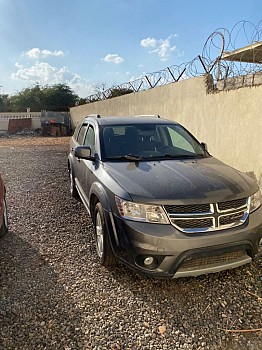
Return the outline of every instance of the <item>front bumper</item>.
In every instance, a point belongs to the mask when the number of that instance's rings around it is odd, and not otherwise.
[[[262,255],[262,206],[259,209],[249,215],[248,219],[243,225],[233,228],[214,232],[185,234],[181,232],[171,225],[152,224],[133,221],[124,220],[118,217],[114,217],[112,242],[115,253],[123,262],[141,273],[152,276],[173,278],[199,275],[216,272],[237,267],[248,263]],[[145,259],[149,257],[153,258],[153,264],[145,265]]]

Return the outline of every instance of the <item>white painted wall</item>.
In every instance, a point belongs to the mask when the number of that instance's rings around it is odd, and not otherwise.
[[[1,112],[0,115],[0,130],[7,131],[8,129],[9,119],[29,118],[31,118],[31,126],[32,130],[34,130],[40,128],[41,128],[41,121],[40,123],[41,112],[15,112],[17,113],[9,112]]]

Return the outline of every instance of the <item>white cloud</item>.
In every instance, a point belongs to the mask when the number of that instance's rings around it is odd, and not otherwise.
[[[16,61],[15,66],[20,69],[21,68],[23,68],[23,64],[22,66],[21,64],[17,62]]]
[[[154,48],[154,50],[149,51],[150,54],[155,53],[157,54],[161,61],[165,61],[169,59],[171,56],[173,52],[178,51],[176,45],[171,45],[171,42],[173,38],[177,36],[176,34],[171,34],[165,39],[160,39],[158,40],[154,38],[149,37],[140,41],[140,45],[145,48]]]
[[[108,54],[101,60],[105,60],[103,61],[116,64],[120,64],[124,62],[124,59],[117,54]]]
[[[28,57],[32,59],[40,59],[52,56],[64,56],[64,55],[63,51],[59,50],[51,51],[46,49],[42,50],[38,48],[32,48],[32,49],[24,53],[23,55]]]
[[[47,84],[51,84],[60,83],[67,72],[67,68],[66,67],[58,68],[54,67],[47,63],[43,62],[37,62],[36,64],[28,68],[21,65],[16,65],[18,69],[17,72],[12,74],[12,78],[15,79],[23,80],[31,82],[35,82],[36,81],[43,85]]]
[[[77,73],[71,73],[67,67],[65,66],[59,68],[51,66],[49,63],[43,62],[38,62],[34,65],[29,67],[25,67],[19,64],[15,64],[18,69],[15,73],[12,74],[11,78],[17,80],[21,81],[25,81],[32,84],[36,82],[43,86],[48,85],[58,84],[60,83],[69,85],[80,97],[85,97],[93,93],[93,88],[89,81],[80,77]]]
[[[151,38],[149,37],[145,39],[142,39],[140,42],[140,44],[141,46],[147,48],[152,47],[156,47],[157,43],[157,40],[155,38]]]

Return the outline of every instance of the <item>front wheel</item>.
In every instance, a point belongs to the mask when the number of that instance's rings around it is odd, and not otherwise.
[[[106,226],[105,221],[103,210],[101,203],[98,202],[95,207],[94,219],[95,233],[96,248],[98,257],[101,264],[106,267],[110,266],[115,265],[116,261],[116,258],[112,250]]]
[[[0,236],[4,236],[8,231],[8,223],[7,210],[6,201],[4,197],[3,204],[3,210],[2,225],[0,229]]]

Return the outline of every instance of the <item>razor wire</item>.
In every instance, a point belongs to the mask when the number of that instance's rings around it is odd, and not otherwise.
[[[262,64],[257,62],[255,49],[253,52],[253,59],[249,62],[244,62],[244,57],[240,57],[239,61],[227,61],[223,59],[223,55],[225,54],[255,43],[259,43],[262,39],[262,19],[256,25],[248,21],[242,20],[237,23],[230,31],[225,28],[218,28],[208,37],[203,47],[201,55],[197,56],[189,62],[178,65],[173,65],[162,70],[151,73],[144,74],[144,75],[126,83],[115,85],[108,89],[101,91],[89,96],[84,100],[88,103],[103,100],[129,93],[134,93],[151,89],[156,87],[178,82],[180,80],[211,74],[213,78],[214,86],[219,80],[223,80],[229,78],[262,72]]]

